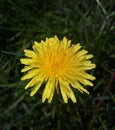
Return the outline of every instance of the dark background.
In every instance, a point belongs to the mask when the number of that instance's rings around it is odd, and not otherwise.
[[[81,130],[115,130],[115,48],[114,37],[115,33],[114,22],[115,12],[114,10],[115,2],[112,0],[55,0],[0,0],[0,130],[74,130],[72,129]],[[76,43],[80,42],[82,46],[94,55],[93,61],[96,65],[96,69],[90,72],[97,77],[94,83],[94,88],[89,87],[87,88],[91,95],[82,94],[76,90],[75,93],[78,102],[74,105],[70,100],[68,104],[64,104],[61,99],[63,97],[59,97],[59,101],[55,104],[54,100],[51,104],[46,103],[42,104],[41,99],[42,91],[39,91],[36,95],[31,98],[29,95],[29,90],[25,92],[24,87],[27,81],[23,82],[19,80],[22,75],[20,71],[23,66],[21,65],[19,60],[23,55],[23,49],[27,48],[31,49],[34,41],[38,41],[45,40],[46,37],[51,37],[57,35],[61,40],[65,35],[68,39],[72,39],[72,43]]]

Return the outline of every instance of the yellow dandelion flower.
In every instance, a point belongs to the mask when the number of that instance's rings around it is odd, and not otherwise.
[[[73,87],[83,93],[84,92],[88,94],[90,93],[82,86],[93,86],[93,84],[91,81],[95,80],[95,77],[87,73],[86,71],[95,68],[95,64],[92,63],[89,59],[93,57],[94,56],[90,54],[86,54],[89,53],[85,50],[80,50],[81,48],[80,44],[73,45],[71,44],[71,40],[67,40],[64,36],[63,40],[59,40],[57,36],[55,36],[51,38],[46,38],[46,40],[39,43],[35,41],[33,46],[33,50],[24,49],[26,50],[24,50],[26,58],[22,58],[20,59],[21,63],[25,65],[25,67],[20,71],[23,72],[29,71],[20,79],[22,80],[31,79],[29,83],[25,86],[25,89],[32,87],[32,92],[31,90],[30,96],[33,96],[39,89],[42,86],[43,82],[46,82],[45,88],[44,88],[42,96],[42,103],[43,101],[44,103],[47,98],[49,103],[51,102],[55,91],[55,89],[59,95],[60,92],[65,103],[67,103],[69,97],[74,103],[76,102],[76,98],[71,88]]]

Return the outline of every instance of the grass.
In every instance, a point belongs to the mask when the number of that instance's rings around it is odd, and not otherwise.
[[[114,7],[115,3],[111,0],[87,0],[83,1],[79,0],[70,0],[66,1],[62,0],[33,0],[29,1],[23,0],[1,0],[0,3],[0,48],[0,130],[26,130],[57,130],[64,129],[69,130],[73,129],[90,130],[115,130],[114,119],[113,114],[115,110],[115,84],[115,52],[114,33],[115,35],[114,26],[114,21],[113,19],[115,14]],[[74,44],[80,42],[84,48],[94,55],[94,61],[97,67],[92,73],[96,76],[96,81],[93,83],[95,84],[93,88],[89,88],[91,95],[83,95],[79,92],[75,91],[77,97],[78,103],[76,104],[71,103],[71,101],[67,104],[59,103],[55,106],[54,102],[51,104],[41,104],[41,96],[42,92],[40,90],[32,99],[29,95],[29,91],[25,91],[24,88],[26,82],[21,82],[19,78],[23,75],[19,72],[23,66],[21,65],[19,60],[23,55],[23,48],[30,48],[35,40],[40,41],[46,37],[50,37],[56,35],[60,38],[60,39],[65,36],[69,39],[71,39]]]

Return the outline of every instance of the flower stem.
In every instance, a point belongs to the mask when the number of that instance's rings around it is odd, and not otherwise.
[[[61,130],[61,126],[60,115],[60,105],[58,101],[58,96],[56,92],[55,99],[55,116],[57,123],[57,130]]]

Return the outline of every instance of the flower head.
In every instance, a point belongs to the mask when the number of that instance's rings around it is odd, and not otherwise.
[[[51,38],[46,38],[46,40],[39,43],[35,41],[33,46],[33,50],[24,49],[26,50],[24,50],[26,58],[22,58],[20,59],[21,63],[25,65],[25,67],[20,71],[23,72],[29,71],[20,79],[22,80],[31,79],[29,83],[25,86],[25,89],[32,87],[32,92],[31,90],[30,96],[33,96],[39,89],[42,85],[44,81],[46,84],[43,91],[42,98],[42,103],[43,101],[44,103],[47,98],[49,103],[51,102],[55,91],[59,94],[60,92],[65,103],[67,103],[69,98],[74,102],[76,102],[76,98],[71,88],[73,87],[83,93],[84,92],[88,94],[90,93],[83,87],[86,86],[93,86],[93,85],[92,81],[96,78],[85,71],[95,68],[95,64],[91,63],[89,59],[93,57],[94,56],[90,54],[86,54],[89,53],[85,50],[81,50],[81,47],[79,43],[75,45],[71,45],[71,40],[67,40],[64,36],[63,40],[59,40],[57,36],[55,36]]]

